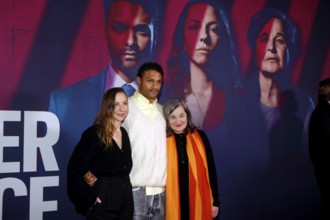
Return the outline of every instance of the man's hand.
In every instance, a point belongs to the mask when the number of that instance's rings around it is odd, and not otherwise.
[[[96,176],[94,176],[94,174],[89,171],[84,175],[84,179],[89,186],[92,187],[95,183],[97,180]]]

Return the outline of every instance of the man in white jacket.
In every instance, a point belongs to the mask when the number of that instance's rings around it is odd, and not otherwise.
[[[129,113],[124,122],[123,126],[127,131],[129,135],[131,143],[132,151],[133,167],[130,176],[133,188],[134,208],[133,220],[146,219],[165,219],[165,194],[166,172],[167,159],[166,158],[166,123],[163,114],[162,107],[158,102],[157,97],[161,89],[163,78],[163,68],[157,63],[149,62],[141,65],[138,70],[137,79],[139,90],[135,92],[133,96],[129,97]]]

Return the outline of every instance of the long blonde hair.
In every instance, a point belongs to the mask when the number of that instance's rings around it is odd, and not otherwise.
[[[119,93],[123,93],[126,95],[125,91],[121,88],[119,87],[115,87],[106,91],[103,97],[100,110],[96,117],[94,124],[98,125],[99,127],[97,131],[97,134],[101,142],[105,146],[104,150],[108,150],[111,148],[112,144],[112,140],[115,130],[115,126],[113,117],[115,106],[115,99],[117,94]]]

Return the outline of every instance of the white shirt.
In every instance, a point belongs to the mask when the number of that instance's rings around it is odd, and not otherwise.
[[[131,182],[133,187],[141,186],[145,186],[147,190],[146,195],[157,194],[159,193],[150,193],[150,191],[156,192],[148,187],[157,188],[159,187],[163,189],[166,183],[166,168],[167,164],[166,149],[166,125],[162,110],[162,106],[155,101],[154,103],[150,103],[145,97],[138,92],[135,92],[133,96],[129,97],[129,112],[122,126],[127,130],[130,139],[132,151],[133,167],[130,174]]]

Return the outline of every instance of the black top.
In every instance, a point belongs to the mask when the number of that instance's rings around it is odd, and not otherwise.
[[[189,220],[189,176],[188,157],[186,149],[186,134],[174,134],[176,142],[178,160],[178,164],[180,195],[181,219],[182,220]],[[205,133],[201,130],[197,130],[203,142],[206,154],[208,167],[208,172],[212,194],[214,199],[213,206],[219,206],[219,195],[217,185],[217,177],[215,165],[212,150],[208,139]]]
[[[330,187],[329,172],[330,162],[329,158],[330,152],[330,104],[326,102],[319,102],[319,103],[314,110],[311,116],[309,124],[309,144],[310,158],[314,166],[315,174],[318,185],[320,191],[321,199],[321,215],[325,219],[329,219],[330,195]]]
[[[329,161],[330,145],[330,103],[322,102],[317,105],[312,114],[310,119],[309,126],[309,145],[310,155],[311,159],[314,164],[319,164],[323,166]]]
[[[98,125],[93,125],[84,131],[79,142],[74,150],[69,162],[67,173],[68,195],[76,207],[77,211],[82,214],[85,214],[86,210],[93,205],[96,200],[97,195],[92,188],[85,182],[83,177],[86,172],[90,171],[97,177],[108,177],[129,178],[129,174],[132,168],[131,147],[128,135],[125,129],[121,127],[122,137],[122,149],[119,148],[116,142],[112,138],[112,145],[109,150],[105,150],[98,137],[97,134]]]

